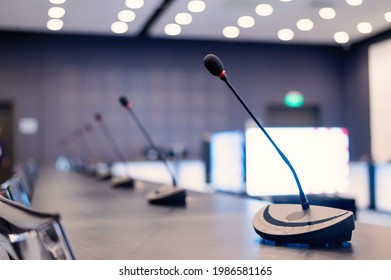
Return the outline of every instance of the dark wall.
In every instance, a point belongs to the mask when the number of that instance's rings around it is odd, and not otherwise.
[[[350,129],[350,146],[354,156],[362,159],[369,160],[371,154],[371,150],[370,146],[371,142],[370,131],[370,108],[369,104],[370,100],[369,89],[369,71],[368,50],[371,45],[391,38],[391,31],[388,30],[352,46],[347,52],[345,56],[345,70],[344,76],[346,80],[344,90],[345,98],[343,102],[346,111],[344,115],[347,127]]]
[[[36,117],[39,122],[39,130],[37,135],[22,135],[15,129],[15,153],[17,162],[32,157],[43,163],[51,162],[63,152],[60,140],[73,134],[75,130],[88,122],[93,124],[94,130],[89,136],[94,136],[93,153],[101,157],[110,157],[112,153],[100,129],[93,120],[94,113],[99,111],[129,159],[135,159],[146,145],[145,140],[126,111],[117,102],[121,95],[127,96],[143,123],[159,146],[167,147],[181,142],[188,148],[193,159],[201,155],[201,139],[205,132],[232,129],[242,129],[248,116],[223,82],[211,76],[203,66],[203,57],[209,53],[216,53],[224,63],[229,79],[261,121],[269,104],[282,104],[285,93],[290,90],[300,90],[304,95],[306,104],[321,106],[321,126],[347,126],[352,137],[352,159],[358,158],[369,151],[369,127],[368,98],[367,77],[363,55],[361,51],[354,55],[338,47],[190,41],[106,37],[12,33],[2,32],[0,36],[0,100],[12,100],[15,110],[15,128],[20,117]],[[93,157],[86,144],[80,139],[72,142],[72,152],[86,158]],[[358,115],[364,126],[357,125],[355,121]],[[356,112],[358,108],[362,109],[362,114]],[[356,96],[358,88],[360,99]]]
[[[350,145],[351,151],[357,151],[357,154],[354,154],[357,159],[368,160],[370,155],[370,128],[369,95],[369,83],[368,60],[368,47],[365,43],[360,45],[354,46],[348,51],[345,58],[346,61],[345,65],[346,69],[344,74],[345,80],[345,89],[344,91],[345,97],[343,102],[345,110],[346,127],[349,127]]]

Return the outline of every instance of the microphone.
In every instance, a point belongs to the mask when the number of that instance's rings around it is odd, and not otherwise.
[[[255,231],[264,239],[274,241],[280,243],[284,242],[289,243],[316,244],[339,243],[351,240],[352,231],[355,229],[354,220],[354,216],[352,212],[335,208],[312,205],[311,208],[309,202],[303,190],[296,172],[292,165],[284,154],[276,144],[228,80],[223,64],[217,56],[213,54],[209,54],[204,57],[204,65],[210,73],[224,81],[229,88],[270,142],[292,173],[298,188],[299,193],[300,205],[292,204],[278,204],[265,206],[257,212],[253,219],[253,226]]]
[[[94,165],[95,161],[97,160],[97,156],[94,152],[92,148],[88,138],[85,134],[83,128],[77,128],[74,133],[74,135],[79,142],[83,147],[82,146],[80,150],[87,151],[87,156],[83,159],[82,168],[79,170],[81,171],[89,176],[94,176],[96,175],[96,171]],[[91,159],[91,154],[93,158],[93,160],[91,160]],[[84,143],[82,143],[79,141],[84,141]]]
[[[123,96],[119,98],[120,104],[128,111],[136,123],[136,124],[146,139],[152,149],[154,149],[157,153],[158,158],[166,167],[169,173],[172,180],[172,185],[168,185],[162,186],[154,191],[150,192],[147,196],[147,200],[152,204],[167,205],[184,205],[186,202],[186,191],[182,188],[178,187],[176,179],[167,162],[165,158],[157,147],[152,140],[152,139],[132,108],[132,105],[128,101],[126,97]]]
[[[112,135],[108,127],[105,122],[104,122],[101,114],[100,113],[96,113],[95,116],[94,115],[96,121],[100,126],[114,153],[118,158],[125,162],[126,160],[125,156],[122,153],[117,143],[112,136]]]
[[[236,97],[248,113],[265,135],[277,151],[285,163],[286,163],[293,174],[295,180],[299,190],[300,200],[303,210],[310,208],[309,202],[305,194],[302,189],[299,179],[293,167],[287,158],[279,148],[255,116],[239,95],[229,82],[225,72],[224,67],[222,63],[218,57],[212,54],[208,54],[204,59],[204,64],[211,74],[218,77],[225,82],[232,91]]]
[[[68,159],[70,164],[71,170],[78,172],[83,172],[85,166],[84,162],[84,158],[80,156],[78,151],[79,151],[78,147],[75,147],[75,141],[77,141],[76,136],[77,136],[75,131],[69,135],[64,137],[64,142],[69,148],[69,152]]]
[[[108,127],[104,121],[100,113],[96,113],[94,117],[96,121],[100,126],[102,129],[103,133],[108,141],[113,150],[114,154],[126,164],[127,161],[125,157],[121,152],[119,147],[117,143],[112,136],[112,135]],[[127,175],[125,176],[113,176],[113,174],[111,174],[111,183],[112,187],[117,188],[133,188],[134,186],[134,179]]]
[[[102,181],[109,180],[113,177],[112,176],[110,172],[110,167],[111,163],[106,163],[98,159],[95,163],[93,168],[95,169],[95,175],[98,179]],[[84,127],[84,129],[88,135],[86,135],[87,141],[91,141],[92,143],[96,142],[96,135],[91,134],[94,132],[93,129],[92,125],[90,123],[86,123]]]

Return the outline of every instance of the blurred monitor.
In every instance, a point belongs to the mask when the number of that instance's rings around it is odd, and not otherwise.
[[[23,205],[30,207],[31,205],[30,199],[28,194],[29,190],[29,188],[26,181],[22,177],[17,174],[15,174],[8,180],[0,186],[0,195]]]
[[[12,259],[33,260],[53,260],[51,259],[61,260],[76,259],[67,237],[60,223],[60,216],[57,214],[53,214],[37,211],[3,197],[0,197],[0,233],[2,238],[7,238],[11,247],[5,248]]]
[[[21,259],[30,260],[63,260],[74,259],[73,253],[70,248],[66,237],[64,234],[60,224],[54,220],[52,221],[41,225],[37,228],[19,233],[9,234],[10,241],[13,247]]]
[[[365,161],[351,161],[349,165],[349,188],[346,194],[347,195],[354,198],[357,208],[362,209],[368,209],[370,205],[369,169],[369,164]]]
[[[380,163],[375,165],[375,204],[376,210],[387,212],[391,212],[391,163]]]
[[[333,194],[346,192],[349,186],[349,141],[347,129],[336,127],[270,127],[265,129],[293,166],[299,178],[304,192],[308,194]],[[258,127],[248,127],[245,134],[246,148],[246,192],[252,196],[265,196],[298,194],[298,189],[291,171],[264,134]]]
[[[165,165],[165,164],[160,161],[149,161],[114,162],[111,166],[111,172],[114,177],[122,177],[127,178],[131,177],[140,181],[154,182],[159,183],[168,184],[172,184],[172,178]],[[182,187],[199,191],[205,191],[205,166],[201,160],[180,160],[178,161],[167,161],[168,166],[175,177],[178,184]]]
[[[25,183],[26,190],[29,196],[30,201],[33,195],[33,188],[36,181],[38,177],[38,169],[37,165],[33,159],[29,159],[24,163],[20,163],[15,165],[13,169],[13,170],[15,174],[23,179]]]
[[[241,131],[235,130],[237,131],[224,131],[212,133],[210,139],[210,184],[214,189],[238,193],[245,192],[245,153],[244,133]]]
[[[12,199],[10,194],[8,190],[8,183],[6,182],[0,185],[0,196],[4,197],[11,200]]]

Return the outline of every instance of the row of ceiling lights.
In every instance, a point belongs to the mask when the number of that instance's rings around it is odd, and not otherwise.
[[[165,26],[164,31],[167,35],[175,36],[180,34],[182,32],[182,28],[181,26],[190,24],[192,21],[193,17],[191,13],[198,13],[202,12],[206,9],[206,5],[204,1],[200,0],[192,0],[188,2],[187,7],[188,11],[179,13],[175,16],[175,23],[170,23]]]
[[[237,21],[237,25],[226,26],[222,31],[223,36],[227,38],[237,38],[240,34],[240,28],[252,28],[255,24],[255,19],[251,16],[240,16]],[[182,30],[181,26],[191,23],[191,15],[187,13],[178,13],[175,17],[175,23],[170,23],[166,25],[164,30],[167,35],[175,36],[180,34]],[[256,6],[255,11],[258,16],[265,17],[273,14],[273,6],[269,4],[260,4]],[[331,7],[324,7],[319,10],[319,16],[325,20],[331,20],[336,17],[336,11]],[[314,25],[313,20],[306,18],[298,20],[296,26],[301,31],[309,31],[313,29]],[[277,36],[281,41],[291,41],[294,37],[294,31],[289,28],[285,28],[278,31]],[[343,44],[349,42],[350,38],[348,32],[340,31],[334,34],[334,40],[338,43]],[[360,33],[367,34],[372,32],[372,25],[368,22],[362,22],[357,25],[357,28]],[[189,2],[188,9],[190,10],[190,5],[198,5],[204,8],[198,11],[199,12],[205,10],[206,4],[202,1],[194,0]],[[364,0],[346,0],[346,3],[351,6],[358,6],[362,4]],[[387,12],[384,16],[386,21],[391,22],[391,12]],[[279,0],[282,2],[290,2],[293,0]],[[186,21],[181,21],[182,18],[189,19]]]
[[[128,29],[128,24],[136,19],[136,14],[133,10],[141,8],[145,5],[143,0],[126,0],[125,4],[128,9],[121,10],[118,14],[118,21],[114,22],[111,26],[112,32],[117,33],[125,33]],[[49,9],[48,12],[49,19],[47,23],[47,27],[49,30],[56,31],[61,30],[64,25],[62,18],[65,14],[65,9],[60,6],[54,6]],[[66,0],[49,0],[50,4],[59,5],[65,4]]]
[[[196,13],[203,12],[206,8],[205,2],[201,0],[190,0],[187,5],[188,11],[179,13],[175,17],[175,23],[170,23],[165,26],[164,31],[167,35],[175,36],[180,34],[183,31],[181,26],[190,24],[193,18],[191,13]],[[144,7],[144,0],[126,0],[125,2],[127,9],[121,10],[118,14],[118,20],[111,25],[111,31],[118,34],[125,33],[128,29],[128,24],[136,19],[136,14],[134,10]],[[237,21],[238,26],[226,26],[223,30],[223,35],[227,38],[237,38],[240,34],[240,28],[252,28],[255,24],[255,19],[251,16],[240,16]],[[64,25],[61,19],[65,14],[65,9],[60,6],[54,6],[49,9],[48,14],[50,18],[47,23],[47,29],[55,31],[60,30]],[[258,4],[255,9],[256,15],[263,17],[273,15],[273,7],[269,4]],[[297,21],[296,27],[301,31],[311,31],[315,25],[311,19],[305,18]],[[324,7],[319,10],[319,16],[326,20],[330,20],[336,17],[336,11],[331,7]],[[294,30],[285,28],[278,31],[277,35],[280,40],[285,41],[291,41],[294,37]],[[334,33],[334,40],[338,43],[347,43],[350,39],[348,33],[342,31]],[[357,25],[358,31],[364,34],[372,32],[372,25],[368,22],[362,22]],[[346,3],[352,6],[358,6],[362,4],[364,0],[346,0]],[[64,4],[66,0],[49,0],[50,4],[59,5]],[[387,12],[384,16],[387,21],[391,23],[391,12]],[[290,2],[293,0],[279,0],[282,2]]]
[[[49,19],[47,23],[47,27],[49,30],[56,31],[61,30],[64,24],[62,20],[62,18],[65,14],[65,10],[63,7],[59,6],[52,6],[48,11],[48,13]],[[67,0],[49,0],[50,3],[54,5],[60,5],[64,4]]]
[[[136,19],[136,13],[133,11],[142,8],[144,5],[144,0],[126,0],[125,3],[127,9],[126,9],[119,11],[117,18],[118,18],[118,21],[115,21],[111,26],[111,30],[114,34],[115,33],[119,34],[127,32],[128,28],[128,24]]]
[[[181,25],[186,25],[192,23],[192,16],[189,12],[196,13],[204,11],[206,7],[205,1],[195,0],[190,0],[187,6],[189,11],[188,12],[178,13],[175,18],[175,23],[166,25],[165,29],[165,33],[169,35],[177,35],[181,33]],[[144,4],[144,0],[126,0],[126,6],[130,9],[122,10],[118,13],[118,21],[115,21],[111,26],[112,32],[119,34],[127,32],[129,23],[135,20],[136,15],[132,9],[138,9],[142,8]]]
[[[133,11],[144,7],[144,0],[126,0],[125,4],[127,8],[119,11],[117,16],[118,20],[112,23],[111,28],[111,32],[119,34],[126,33],[128,29],[128,24],[136,19],[136,13]],[[61,30],[64,25],[62,18],[65,14],[65,9],[60,6],[54,6],[49,9],[48,12],[49,19],[47,23],[47,27],[49,30],[56,31]],[[190,11],[196,12],[200,12],[204,10],[206,5],[203,1],[190,1],[188,5]],[[176,16],[176,20],[182,24],[189,24],[192,20],[191,15],[187,13],[182,13]],[[67,0],[49,0],[50,4],[59,5],[64,4]],[[171,31],[169,26],[166,30],[171,35],[175,35],[176,31]],[[178,29],[176,25],[172,28]],[[179,30],[178,34],[181,32]]]
[[[331,7],[322,7],[318,12],[320,17],[325,20],[333,20],[336,16],[336,11]],[[301,31],[309,31],[313,29],[314,25],[313,20],[306,18],[304,18],[297,21],[296,26]],[[294,30],[287,28],[285,28],[278,31],[277,36],[280,40],[285,41],[291,41],[294,37]],[[256,7],[255,12],[260,16],[270,16],[273,12],[273,7],[268,4],[261,4]],[[228,38],[234,38],[238,37],[240,33],[240,29],[235,26],[228,26],[223,29],[223,35]],[[239,27],[244,28],[250,28],[254,26],[255,20],[250,16],[243,16],[238,19],[238,23]],[[348,33],[343,31],[339,31],[334,34],[334,40],[338,43],[343,44],[349,42],[350,38]],[[363,34],[367,34],[372,32],[372,25],[368,22],[359,22],[357,26],[358,31]],[[351,6],[358,6],[362,4],[364,0],[346,0],[346,3]],[[391,12],[387,12],[384,16],[386,21],[391,22]],[[293,0],[280,0],[283,2],[289,2]]]

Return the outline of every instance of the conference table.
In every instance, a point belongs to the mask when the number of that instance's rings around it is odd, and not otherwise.
[[[160,184],[137,180],[134,189],[113,189],[108,181],[100,181],[94,177],[70,171],[64,172],[48,167],[41,169],[39,177],[35,184],[35,191],[31,206],[37,210],[60,213],[61,223],[66,232],[77,259],[84,260],[255,260],[305,260],[309,259],[326,260],[391,260],[391,228],[357,222],[351,241],[339,245],[315,246],[292,244],[276,244],[270,241],[265,241],[256,234],[252,226],[252,217],[266,202],[251,198],[224,193],[188,191],[187,203],[185,207],[160,206],[148,204],[145,195]]]

